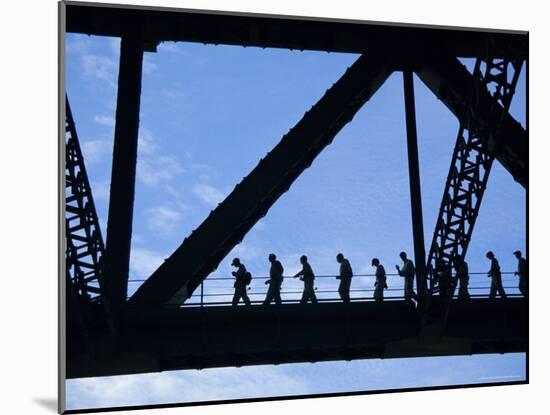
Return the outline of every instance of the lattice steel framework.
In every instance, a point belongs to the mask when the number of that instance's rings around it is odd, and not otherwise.
[[[103,301],[103,282],[102,259],[104,255],[104,245],[85,165],[68,100],[66,100],[66,111],[65,134],[66,156],[65,174],[66,180],[65,190],[66,198],[66,217],[66,266],[67,282],[71,284],[68,288],[82,300],[92,303]]]
[[[443,196],[427,261],[431,290],[437,289],[437,284],[433,277],[436,265],[441,260],[445,267],[453,265],[457,260],[465,257],[495,156],[496,141],[492,138],[501,126],[500,122],[508,111],[524,60],[477,58],[473,73],[473,83],[469,92],[466,110],[462,117]],[[479,106],[479,95],[481,91],[491,93],[494,113],[501,114],[499,118],[493,119],[488,123],[481,122],[476,116]]]

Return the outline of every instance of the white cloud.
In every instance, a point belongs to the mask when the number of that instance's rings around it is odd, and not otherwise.
[[[231,259],[236,256],[237,257],[244,261],[249,261],[259,257],[262,252],[256,247],[249,244],[243,243],[238,244],[240,245],[235,246],[231,252],[226,256],[227,259]]]
[[[94,121],[99,124],[102,125],[113,127],[115,126],[115,121],[114,117],[103,115],[97,115],[94,117]]]
[[[156,143],[152,131],[144,127],[140,127],[138,137],[138,151],[140,155],[152,155],[157,151],[158,147]]]
[[[177,197],[181,196],[180,195],[180,192],[174,187],[168,184],[164,186],[165,191],[172,196]]]
[[[110,40],[110,44],[113,54],[118,57],[120,53],[120,50],[121,38],[115,37],[117,38],[111,38]]]
[[[157,52],[162,53],[160,52],[165,52],[179,54],[185,56],[190,56],[193,54],[189,51],[184,49],[182,45],[175,42],[166,42],[166,41],[160,43],[157,48]]]
[[[290,375],[284,367],[262,366],[251,367],[208,369],[200,371],[177,371],[137,375],[71,380],[67,381],[67,401],[68,407],[73,409],[89,407],[114,406],[165,403],[170,402],[187,402],[254,397],[263,397],[277,395],[293,395],[311,393],[310,385],[303,377]]]
[[[158,65],[152,62],[152,59],[149,55],[145,54],[143,58],[143,63],[142,70],[144,74],[150,74],[158,69]]]
[[[110,183],[109,179],[104,181],[97,182],[93,182],[90,184],[92,189],[93,196],[95,201],[107,201],[109,200],[110,192]]]
[[[186,170],[182,165],[174,156],[166,155],[162,153],[151,130],[141,126],[139,133],[137,173],[138,179],[144,184],[150,186],[155,186],[162,182],[169,182],[178,175],[183,174]]]
[[[67,38],[65,45],[66,53],[70,55],[72,53],[79,54],[85,53],[89,51],[91,45],[91,41],[88,37],[80,36],[71,36]]]
[[[138,160],[137,167],[137,175],[139,180],[144,184],[150,186],[156,186],[161,182],[170,181],[176,176],[185,172],[185,170],[181,164],[172,156],[154,156]]]
[[[134,248],[131,250],[130,261],[130,269],[133,275],[142,279],[148,277],[163,263],[166,256],[158,252],[140,248]]]
[[[110,140],[102,139],[98,139],[96,140],[82,140],[81,146],[84,158],[86,163],[88,164],[101,162],[106,160],[106,159],[112,152],[112,143]]]
[[[167,88],[161,88],[160,92],[165,98],[170,99],[176,99],[185,97],[185,93],[175,88],[178,88],[174,86],[175,87]]]
[[[225,197],[224,193],[215,187],[207,184],[200,183],[193,186],[192,191],[196,196],[206,204],[214,206],[221,202]]]
[[[117,65],[116,61],[109,57],[90,54],[82,56],[83,74],[85,78],[95,78],[109,82],[113,86],[115,86],[115,81],[117,69]]]
[[[169,235],[173,233],[176,224],[181,221],[182,216],[180,212],[165,206],[159,206],[147,209],[144,212],[147,218],[147,226],[152,232],[162,236]]]

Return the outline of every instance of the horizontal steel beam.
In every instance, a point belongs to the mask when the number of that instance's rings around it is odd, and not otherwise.
[[[495,105],[493,100],[486,88],[480,81],[479,93],[474,122],[478,129],[478,134],[488,148],[496,158],[510,173],[516,181],[526,188],[528,180],[528,136],[526,130],[506,111],[502,117],[503,110],[499,103]],[[463,117],[468,106],[468,92],[473,84],[473,77],[463,65],[455,58],[442,52],[438,57],[419,60],[415,71],[419,77],[434,94],[442,101],[460,121]]]
[[[483,31],[441,27],[430,27],[426,25],[404,25],[344,20],[221,12],[178,9],[141,7],[137,9],[123,6],[88,4],[68,1],[66,12],[66,32],[118,37],[129,27],[142,27],[146,41],[154,44],[159,41],[178,41],[291,49],[357,53],[371,52],[372,48],[383,49],[400,47],[405,40],[413,41],[419,45],[434,41],[456,56],[469,57],[477,56],[481,45],[485,45],[490,37],[497,56],[527,55],[527,32]]]
[[[281,195],[287,191],[297,177],[307,168],[324,148],[331,143],[336,135],[353,117],[363,104],[367,102],[392,72],[381,60],[374,57],[361,56],[344,74],[282,139],[277,146],[262,159],[254,169],[204,221],[146,281],[129,300],[130,306],[157,305],[171,301],[183,303],[210,273],[215,270],[224,257],[238,244],[258,220],[262,218]],[[177,294],[179,298],[171,299]]]
[[[155,372],[168,370],[197,369],[216,367],[379,358],[392,358],[465,355],[487,353],[525,352],[527,343],[527,302],[522,299],[508,299],[507,301],[473,300],[464,303],[454,302],[451,307],[447,324],[439,337],[421,337],[421,312],[403,301],[378,304],[373,302],[306,305],[257,306],[163,309],[127,309],[123,321],[123,335],[120,340],[120,348],[116,354],[100,353],[94,356],[85,353],[83,346],[73,342],[68,346],[67,373],[68,378]]]

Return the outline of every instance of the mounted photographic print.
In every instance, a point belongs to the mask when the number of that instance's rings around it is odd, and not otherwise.
[[[528,310],[527,194],[528,190],[527,70],[528,32],[509,31],[71,2],[60,2],[60,69],[61,227],[60,411],[67,413],[125,408],[129,409],[433,389],[479,385],[527,384]]]

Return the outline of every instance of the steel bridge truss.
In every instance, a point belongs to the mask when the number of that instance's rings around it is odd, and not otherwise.
[[[431,246],[426,262],[422,244],[415,242],[415,253],[423,252],[416,259],[417,264],[427,264],[428,275],[420,271],[422,288],[428,276],[432,290],[437,288],[431,278],[436,262],[443,261],[447,266],[465,256],[492,164],[495,157],[524,188],[527,183],[527,138],[525,130],[507,113],[526,52],[526,36],[517,34],[475,33],[449,30],[415,29],[414,33],[398,28],[382,29],[375,25],[335,24],[331,35],[313,42],[294,21],[249,17],[206,16],[202,14],[148,11],[116,10],[72,5],[66,9],[70,16],[67,27],[69,32],[118,36],[122,37],[113,164],[113,182],[117,191],[111,193],[107,250],[106,255],[73,120],[68,107],[66,128],[67,164],[67,277],[78,297],[90,302],[109,302],[119,311],[126,303],[133,202],[143,52],[155,50],[152,45],[169,40],[272,47],[343,51],[361,53],[360,57],[326,93],[236,187],[184,241],[129,299],[128,306],[152,306],[184,302],[298,177],[395,70],[413,71],[460,120],[460,127]],[[462,67],[455,56],[478,57],[473,74]],[[334,33],[351,33],[359,27],[367,31],[361,36],[351,36],[347,41]],[[222,33],[218,30],[222,21],[237,25],[240,29]],[[282,26],[293,32],[298,43],[293,43],[280,33]],[[261,23],[266,31],[262,36],[249,31]],[[316,31],[325,24],[310,22],[308,27]],[[202,22],[191,30],[183,23]],[[416,135],[411,122],[410,139]],[[104,271],[110,276],[103,282]]]
[[[103,282],[102,259],[104,255],[104,245],[90,186],[72,114],[67,99],[66,104],[65,138],[66,154],[65,174],[66,210],[66,271],[67,281],[72,292],[80,299],[90,303],[101,303],[103,299]]]
[[[404,71],[409,176],[419,178],[416,131],[414,111],[413,72],[459,120],[460,126],[430,251],[425,258],[419,183],[410,182],[416,264],[427,264],[426,270],[419,268],[420,287],[425,288],[428,277],[432,294],[439,288],[431,277],[437,261],[449,266],[465,256],[495,157],[521,186],[528,187],[528,143],[526,131],[508,112],[528,46],[526,33],[477,32],[443,28],[407,27],[350,22],[336,23],[245,15],[239,16],[183,11],[102,7],[61,2],[59,8],[66,12],[66,32],[121,38],[111,192],[106,247],[103,240],[73,118],[67,101],[65,129],[66,163],[65,169],[67,324],[67,377],[113,375],[208,367],[346,359],[496,353],[527,350],[527,309],[522,297],[501,302],[479,300],[454,304],[452,312],[433,295],[418,307],[401,301],[378,303],[362,301],[346,305],[322,303],[310,308],[294,304],[258,308],[253,314],[245,307],[178,307],[184,303],[255,224],[331,142],[394,71]],[[361,55],[282,139],[137,290],[130,299],[126,299],[129,267],[139,121],[143,54],[165,40],[355,53]],[[456,57],[473,57],[477,59],[473,73],[468,72]]]
[[[439,289],[434,273],[438,267],[450,267],[465,257],[479,211],[495,155],[495,148],[498,144],[494,137],[502,126],[501,122],[509,109],[523,63],[523,59],[512,59],[478,58],[475,64],[466,109],[460,120],[458,135],[445,188],[427,261],[428,274],[430,290],[433,292]],[[499,114],[498,118],[483,122],[477,116],[480,104],[480,93],[487,94],[488,91],[492,97],[490,113]]]

